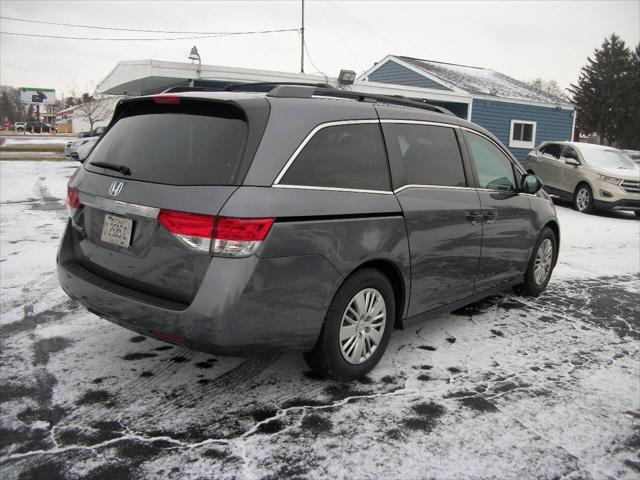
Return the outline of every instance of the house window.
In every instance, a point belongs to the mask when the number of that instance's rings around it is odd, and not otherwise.
[[[520,120],[511,120],[510,136],[509,147],[514,148],[535,148],[536,126],[536,122]]]

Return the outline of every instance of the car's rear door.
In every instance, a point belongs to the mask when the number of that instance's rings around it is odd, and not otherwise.
[[[252,144],[246,113],[239,107],[226,103],[185,98],[161,96],[131,101],[118,109],[115,121],[100,139],[77,176],[70,181],[70,203],[78,207],[73,214],[73,250],[76,263],[93,274],[120,285],[151,295],[187,305],[194,297],[211,262],[206,236],[212,237],[212,221],[240,182]]]
[[[408,316],[416,315],[456,301],[472,294],[478,267],[482,238],[481,207],[477,191],[469,185],[459,144],[459,133],[453,125],[415,121],[381,119],[392,172],[394,192],[403,209],[409,240],[411,259],[411,292]]]
[[[560,169],[561,163],[560,158],[563,146],[557,143],[549,143],[539,150],[538,161],[535,169],[533,169],[534,173],[542,179],[547,186],[557,189],[561,189],[560,184],[560,179],[561,173]]]
[[[517,188],[521,174],[507,155],[494,141],[483,135],[464,130],[467,149],[476,179],[477,190],[481,204],[483,221],[482,250],[475,287],[476,292],[480,292],[512,280],[520,278],[527,268],[532,243],[531,234],[531,225],[532,221],[529,200],[527,194],[519,193]]]

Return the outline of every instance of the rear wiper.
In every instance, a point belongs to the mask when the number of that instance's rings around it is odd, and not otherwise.
[[[91,165],[104,168],[107,169],[118,171],[124,175],[131,175],[131,171],[129,167],[123,165],[115,164],[105,162],[101,162],[97,161],[99,162],[90,162]]]

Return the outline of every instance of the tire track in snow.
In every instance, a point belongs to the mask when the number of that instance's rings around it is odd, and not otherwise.
[[[198,389],[181,396],[174,401],[170,401],[154,412],[156,415],[165,416],[174,413],[178,410],[183,409],[185,404],[197,403],[201,400],[214,394],[227,393],[233,388],[235,392],[241,390],[246,382],[255,377],[275,363],[280,357],[280,355],[275,354],[265,356],[249,358],[238,365],[205,383],[205,388]]]

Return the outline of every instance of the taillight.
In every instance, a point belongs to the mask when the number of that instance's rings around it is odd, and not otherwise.
[[[254,253],[268,234],[274,222],[273,218],[264,218],[254,219],[219,217],[167,210],[161,210],[158,217],[159,222],[164,226],[167,231],[175,236],[191,249],[201,253],[210,253],[221,256],[238,257],[248,256]]]
[[[212,252],[217,255],[237,257],[247,256],[253,254],[261,244],[268,234],[274,222],[273,218],[250,219],[219,217],[217,222],[217,226],[214,237],[215,239]]]
[[[68,186],[67,193],[67,200],[69,216],[72,217],[75,212],[82,207],[80,200],[79,192],[76,188]]]
[[[171,233],[181,240],[190,248],[202,253],[209,253],[215,224],[215,217],[206,215],[168,210],[161,210],[158,216],[159,222]]]

